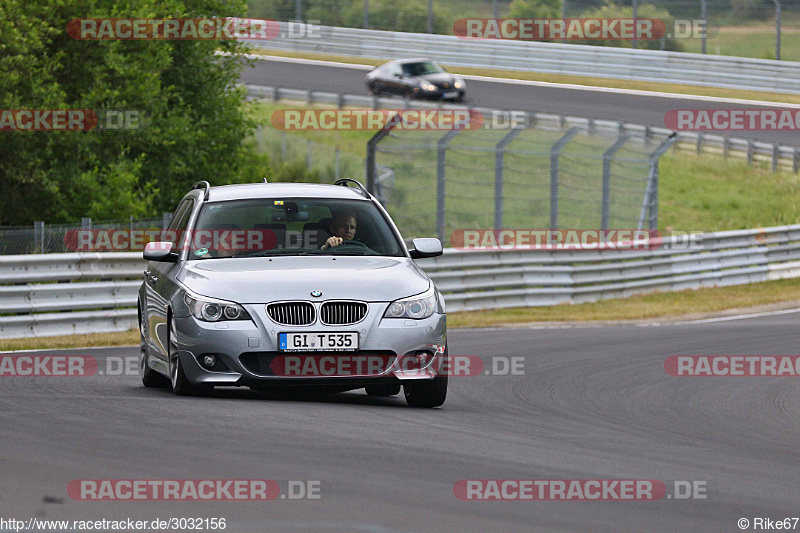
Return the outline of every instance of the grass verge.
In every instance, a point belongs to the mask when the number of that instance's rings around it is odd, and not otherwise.
[[[744,90],[682,85],[658,82],[633,81],[604,78],[516,71],[449,66],[444,65],[448,71],[459,74],[554,83],[613,88],[692,95],[767,101],[800,104],[800,95],[794,95]],[[251,54],[259,55],[298,58],[354,64],[363,64],[377,66],[385,63],[388,59],[374,59],[324,54],[292,52],[274,50],[252,49]]]
[[[60,349],[94,347],[116,346],[139,345],[139,330],[135,328],[125,332],[103,333],[47,337],[10,339],[0,339],[0,351],[51,349]]]

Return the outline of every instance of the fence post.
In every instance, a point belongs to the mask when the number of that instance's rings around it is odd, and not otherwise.
[[[82,217],[81,222],[81,226],[83,230],[91,230],[92,226],[92,221],[90,217]]]
[[[259,124],[256,129],[256,135],[257,145],[259,149],[261,149],[263,145],[263,135],[262,126],[263,125]]]
[[[701,0],[701,17],[703,26],[702,43],[702,54],[707,54],[707,45],[706,41],[707,33],[707,9],[706,0]]]
[[[793,159],[793,172],[797,172],[800,167],[800,149],[796,149],[794,150]]]
[[[729,155],[730,143],[730,136],[726,134],[724,137],[723,142],[723,155],[724,159],[727,159]]]
[[[773,0],[776,7],[776,60],[781,60],[781,10],[782,6],[779,0]]]
[[[281,157],[282,161],[286,161],[287,157],[287,135],[285,131],[281,131]]]
[[[638,0],[633,0],[632,3],[633,7],[633,11],[634,27],[638,27],[637,26],[636,20],[638,16]],[[632,40],[632,49],[638,49],[638,41],[636,38],[636,30],[634,30],[634,36]]]
[[[752,164],[753,160],[753,153],[754,149],[753,142],[752,140],[748,140],[747,149],[747,162],[748,164]]]
[[[375,185],[376,177],[376,169],[375,154],[378,145],[382,139],[389,135],[391,131],[400,121],[399,116],[395,115],[383,128],[379,130],[371,137],[367,143],[367,151],[365,161],[366,170],[365,168],[367,191],[374,196],[376,189]]]
[[[647,186],[638,224],[637,229],[641,230],[643,227],[645,214],[648,213],[649,229],[658,230],[658,188],[659,158],[677,141],[677,132],[673,132],[670,136],[666,138],[654,152],[649,156],[649,173]]]
[[[515,127],[498,142],[495,148],[495,199],[494,228],[500,230],[503,226],[503,185],[504,157],[505,149],[524,128]]]
[[[778,144],[774,144],[773,147],[772,162],[771,167],[772,165],[772,173],[777,172],[778,167],[779,163],[780,153],[780,149]]]
[[[437,235],[440,241],[445,242],[445,214],[446,172],[446,151],[447,145],[451,139],[455,137],[461,130],[454,129],[449,131],[437,141],[437,210],[436,215]]]
[[[306,160],[307,164],[307,171],[311,172],[312,168],[312,149],[313,151],[312,145],[313,141],[309,140],[307,142],[307,156]]]
[[[697,136],[696,151],[697,155],[700,155],[702,152],[702,148],[703,134],[702,132],[698,132]]]
[[[335,149],[335,179],[338,180],[340,179],[340,151],[338,147],[338,145]]]
[[[162,230],[166,230],[168,226],[171,219],[171,213],[167,212],[162,212]]]
[[[551,153],[551,178],[550,195],[551,199],[550,204],[550,229],[558,229],[558,186],[559,164],[559,155],[561,150],[579,131],[579,127],[573,127],[552,146]]]
[[[34,250],[39,249],[40,253],[44,253],[44,221],[34,221]],[[38,235],[39,241],[39,246],[37,246],[36,240]]]
[[[630,135],[625,135],[617,140],[609,149],[604,152],[603,159],[602,194],[602,204],[601,229],[605,230],[609,229],[610,211],[610,167],[611,161],[615,153],[621,149],[626,142],[630,139]]]

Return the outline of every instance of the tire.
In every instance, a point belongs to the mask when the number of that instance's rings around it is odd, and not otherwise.
[[[397,384],[375,385],[366,386],[365,390],[368,396],[379,397],[390,397],[399,394],[401,386],[398,382]]]
[[[414,95],[412,89],[406,89],[403,95],[403,98],[406,100],[412,100],[414,99]]]
[[[430,380],[421,380],[409,381],[403,384],[404,395],[409,406],[413,407],[430,408],[441,406],[445,401],[447,393],[448,383],[448,377],[445,373]],[[444,356],[446,359],[448,352],[447,347],[445,347]]]
[[[204,395],[213,391],[213,387],[205,386],[200,386],[190,383],[184,371],[178,354],[179,348],[174,322],[170,316],[168,319],[168,335],[167,340],[170,377],[170,381],[173,392],[177,395],[182,396],[193,396]]]
[[[139,311],[140,345],[140,351],[139,370],[141,379],[144,386],[150,388],[167,388],[170,384],[169,380],[156,371],[149,367],[148,362],[149,357],[147,351],[146,343],[144,335],[144,325],[142,321],[141,309]]]
[[[406,400],[410,407],[431,408],[441,406],[445,401],[447,392],[448,380],[448,376],[438,376],[430,380],[418,381],[404,384],[403,387]]]

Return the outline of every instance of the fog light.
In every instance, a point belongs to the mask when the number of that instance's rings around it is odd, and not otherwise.
[[[209,369],[214,367],[216,363],[216,357],[213,355],[205,355],[202,359],[202,364],[205,368]]]
[[[417,360],[419,361],[420,365],[426,365],[430,356],[431,355],[427,352],[423,351],[418,351],[416,354]]]

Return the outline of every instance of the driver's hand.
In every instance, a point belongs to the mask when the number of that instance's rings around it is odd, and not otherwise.
[[[334,247],[339,245],[342,244],[343,240],[341,237],[332,236],[327,239],[325,243],[322,247],[323,250],[328,248],[330,247]]]

